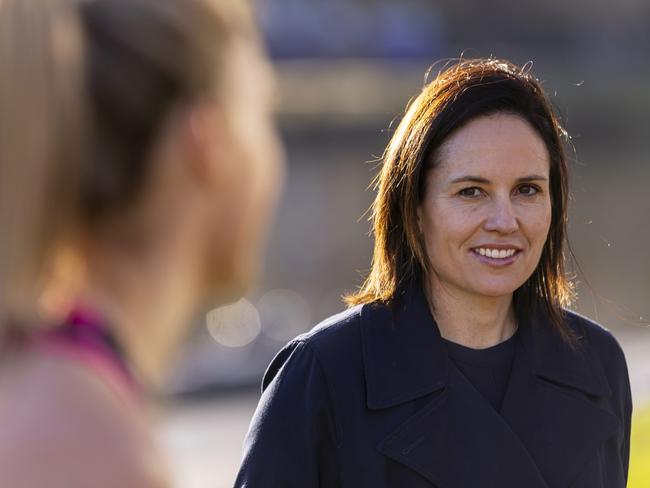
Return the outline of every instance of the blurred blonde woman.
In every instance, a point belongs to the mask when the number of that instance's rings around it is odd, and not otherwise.
[[[148,393],[158,385],[197,308],[206,303],[216,305],[240,296],[256,275],[261,247],[282,175],[281,152],[270,117],[271,73],[247,11],[239,2],[210,0],[90,0],[81,2],[28,0],[1,0],[0,13],[0,323],[0,487],[168,487],[168,478],[151,434],[147,414]]]

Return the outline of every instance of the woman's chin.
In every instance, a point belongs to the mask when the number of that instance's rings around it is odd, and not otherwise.
[[[485,284],[481,286],[477,286],[474,290],[475,294],[488,298],[494,298],[509,297],[520,287],[520,283],[516,283],[495,283]]]

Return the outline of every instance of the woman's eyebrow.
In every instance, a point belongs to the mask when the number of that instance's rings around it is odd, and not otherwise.
[[[467,175],[452,179],[450,183],[453,184],[465,182],[469,182],[486,184],[490,184],[492,182],[490,180],[483,177],[471,175]],[[535,181],[547,181],[548,179],[546,176],[534,174],[531,174],[517,179],[517,183]]]
[[[523,177],[517,179],[517,182],[542,181],[547,181],[548,179],[547,177],[542,175],[533,174]]]
[[[467,175],[468,176],[464,176],[452,179],[450,183],[452,184],[464,182],[470,182],[488,184],[491,182],[487,179],[482,177],[477,176]]]

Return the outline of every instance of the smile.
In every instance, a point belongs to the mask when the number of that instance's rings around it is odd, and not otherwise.
[[[494,268],[501,268],[509,266],[518,260],[523,250],[513,247],[502,247],[498,248],[488,247],[478,247],[471,250],[473,256],[479,260],[482,263]]]
[[[482,247],[473,249],[474,252],[482,256],[488,257],[494,259],[505,259],[510,257],[514,255],[518,250],[514,248],[508,249],[500,249],[484,248]]]

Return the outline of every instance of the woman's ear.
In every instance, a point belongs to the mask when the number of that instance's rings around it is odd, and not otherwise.
[[[191,172],[196,176],[200,186],[206,185],[212,189],[216,186],[223,186],[228,180],[227,175],[231,169],[226,167],[231,163],[233,158],[229,157],[230,148],[226,122],[222,112],[215,103],[205,102],[200,102],[195,104],[183,114],[181,123],[187,154],[187,163]]]

